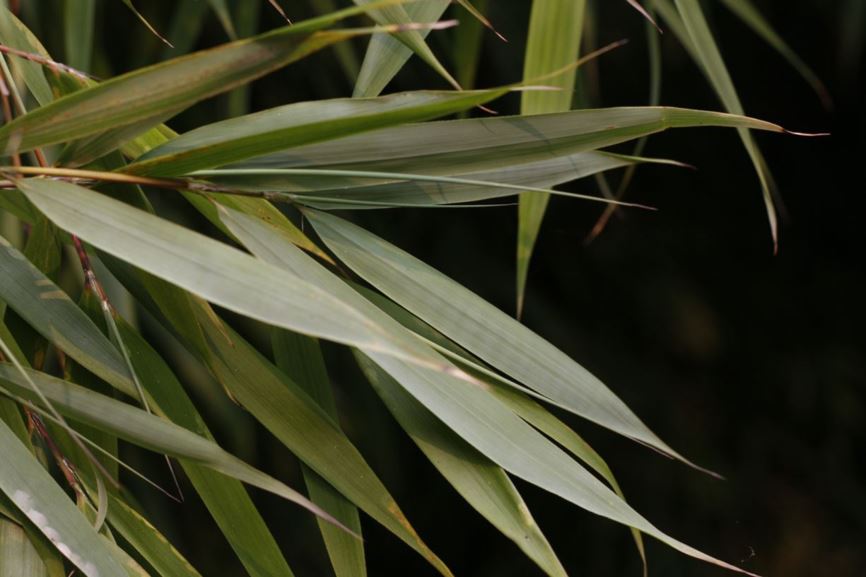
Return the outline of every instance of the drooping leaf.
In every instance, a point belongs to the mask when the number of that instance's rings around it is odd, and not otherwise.
[[[319,342],[313,338],[283,330],[275,330],[272,337],[274,356],[278,367],[308,392],[313,399],[337,422],[338,414]],[[318,522],[336,577],[365,577],[367,573],[363,542],[329,524]],[[311,500],[330,512],[338,520],[357,534],[361,535],[361,527],[357,508],[312,469],[304,465],[303,474]]]
[[[355,84],[353,97],[369,97],[379,95],[412,55],[413,51],[410,46],[398,39],[386,34],[376,34],[371,36],[363,62]],[[434,22],[440,18],[449,5],[449,0],[428,0],[406,4],[404,9],[410,20],[417,22]],[[429,34],[430,30],[420,30],[417,34],[423,39]]]
[[[370,381],[393,415],[431,462],[468,503],[518,546],[551,577],[567,575],[514,485],[504,472],[460,438],[413,398],[392,378],[362,355],[358,354],[356,358]]]
[[[127,173],[157,176],[171,176],[189,173],[196,170],[233,163],[276,151],[380,128],[447,115],[491,100],[507,92],[508,87],[490,90],[465,92],[411,92],[370,99],[341,99],[296,103],[212,124],[184,134],[149,152],[125,169]]]
[[[5,424],[0,421],[0,453],[3,457],[3,465],[0,469],[0,489],[31,522],[53,543],[57,550],[87,577],[127,577],[127,573],[115,557],[105,540],[97,534],[88,521],[68,498],[63,490]]]
[[[14,142],[18,150],[23,151],[54,143],[68,141],[127,126],[151,119],[153,124],[166,117],[177,113],[194,103],[244,84],[289,64],[333,43],[361,34],[367,34],[366,30],[322,30],[335,22],[356,13],[359,9],[348,9],[323,17],[157,64],[122,75],[65,96],[14,120],[0,128],[0,148],[5,149],[10,142]],[[147,125],[138,125],[143,133]]]
[[[528,80],[540,77],[560,69],[575,61],[577,57],[584,25],[585,0],[533,0],[524,63],[524,79]],[[519,318],[522,310],[530,261],[550,196],[540,194],[521,195],[518,218],[517,261],[517,313]],[[570,110],[574,94],[576,71],[570,71],[545,81],[560,90],[552,91],[532,91],[523,93],[521,103],[521,113],[525,115],[560,112]]]

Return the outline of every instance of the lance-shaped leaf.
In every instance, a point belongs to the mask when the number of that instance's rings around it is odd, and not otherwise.
[[[525,421],[494,395],[480,382],[470,382],[466,374],[431,349],[336,277],[260,221],[227,209],[223,213],[237,236],[243,238],[246,246],[265,261],[278,263],[299,277],[313,281],[385,326],[402,342],[432,359],[445,364],[434,368],[429,365],[408,362],[402,358],[377,351],[361,351],[399,383],[411,395],[452,430],[482,454],[504,469],[585,509],[639,530],[690,556],[734,570],[743,571],[711,557],[669,536],[652,525],[600,481]]]
[[[527,116],[501,117],[432,122],[400,126],[293,149],[253,159],[240,164],[237,168],[286,168],[310,166],[423,174],[457,174],[499,169],[511,164],[545,160],[614,145],[672,128],[707,127],[741,127],[778,132],[784,131],[780,126],[760,120],[723,113],[665,107],[621,107]]]
[[[0,577],[48,577],[48,571],[39,553],[31,542],[25,530],[17,524],[0,516]]]
[[[524,79],[528,80],[549,74],[574,62],[577,57],[584,25],[585,0],[533,0],[524,61]],[[517,251],[517,305],[518,317],[522,310],[527,276],[531,257],[549,199],[547,194],[523,194],[519,202]],[[555,91],[533,91],[522,94],[521,113],[527,115],[568,111],[572,105],[576,75],[575,69],[545,81],[559,89]]]
[[[297,193],[292,196],[304,205],[333,210],[343,208],[378,208],[390,206],[430,206],[481,201],[515,195],[523,188],[545,188],[605,171],[645,162],[657,162],[665,164],[677,164],[670,161],[647,159],[593,152],[587,152],[538,161],[520,162],[498,169],[449,177],[420,175],[403,175],[396,173],[373,173],[361,171],[342,171],[331,169],[224,169],[198,172],[196,176],[240,190]]]
[[[304,212],[327,246],[350,268],[390,298],[481,359],[563,407],[596,423],[680,459],[686,460],[649,430],[625,404],[596,377],[550,343],[513,318],[462,286],[416,258],[359,227],[330,214],[313,211]]]
[[[412,397],[390,376],[364,356],[356,354],[359,363],[371,383],[397,420],[431,462],[468,503],[518,546],[551,577],[566,575],[565,571],[514,485],[502,469],[495,465],[459,437]]]
[[[815,72],[811,69],[777,32],[756,7],[751,0],[721,0],[724,4],[757,34],[783,57],[803,78],[812,88],[819,97],[825,107],[829,109],[832,105],[832,100],[826,87]]]
[[[353,96],[358,97],[368,97],[378,95],[409,59],[413,53],[411,48],[399,39],[387,34],[374,34],[370,39],[361,68],[355,84]],[[427,1],[410,3],[404,6],[405,12],[412,21],[423,23],[434,22],[438,20],[450,4],[450,0],[425,0]],[[417,32],[422,39],[429,35],[430,30],[421,30]]]
[[[98,535],[87,519],[75,506],[65,493],[33,455],[4,423],[0,420],[0,454],[4,463],[0,470],[0,489],[15,505],[54,545],[56,549],[86,577],[126,577],[127,573],[108,546],[108,542]],[[18,371],[9,365],[3,365],[10,368],[20,378]]]
[[[733,82],[710,29],[698,0],[675,0],[679,15],[668,20],[671,10],[659,10],[667,21],[680,20],[671,30],[684,30],[686,36],[681,39],[687,46],[691,54],[707,78],[726,109],[733,114],[744,114],[744,110]],[[774,196],[775,192],[773,179],[766,162],[752,135],[747,128],[742,127],[738,129],[739,135],[756,171],[763,194],[774,250],[778,250],[778,222]],[[669,0],[652,0],[657,4],[665,4]]]
[[[171,176],[189,173],[196,170],[238,162],[253,157],[276,151],[380,128],[443,116],[481,104],[504,94],[510,88],[499,88],[490,90],[459,92],[410,92],[369,99],[339,99],[296,103],[208,125],[184,134],[149,152],[125,169],[127,173],[159,176]]]
[[[332,517],[299,493],[277,480],[248,465],[225,451],[212,441],[150,413],[112,398],[40,372],[27,369],[26,374],[39,388],[48,400],[66,416],[117,436],[142,447],[174,457],[192,460],[214,470],[272,493],[301,506],[315,514],[336,523]],[[0,380],[14,394],[39,405],[39,398],[32,389],[25,376],[9,363],[1,363],[0,368]]]
[[[74,185],[55,186],[61,182],[18,182],[61,226],[74,231],[93,245],[203,296],[217,296],[216,302],[235,303],[228,307],[253,312],[253,317],[291,329],[354,344],[359,340],[379,349],[376,335],[382,332],[343,304],[332,310],[328,304],[340,303],[323,291],[280,269],[270,266],[234,249],[109,198]],[[386,489],[355,448],[318,406],[231,329],[215,322],[213,312],[202,302],[197,320],[213,348],[204,356],[215,375],[252,414],[305,462],[358,506],[421,554],[445,576],[451,572],[429,549],[415,532]],[[89,203],[87,211],[96,221],[80,223],[73,206],[54,203],[63,199],[75,201],[75,195],[85,195]],[[83,230],[109,233],[103,237],[84,235]],[[357,318],[360,324],[353,329],[345,312]],[[145,240],[127,236],[134,229],[146,236]],[[274,298],[258,292],[269,284]],[[114,376],[97,363],[91,363],[107,377]],[[197,272],[190,268],[193,262],[205,266]],[[127,394],[134,394],[134,389],[127,383]],[[404,355],[391,344],[387,348]],[[133,224],[130,218],[144,221]]]
[[[410,12],[409,8],[401,5],[387,6],[370,11],[370,16],[381,25],[408,25],[414,22],[425,24],[435,20],[435,14],[439,6],[439,0],[426,0],[418,5],[434,5],[423,8],[419,6]],[[420,31],[411,29],[394,35],[397,39],[414,52],[455,88],[459,90],[460,86],[452,77],[436,57],[427,45],[424,39],[426,35]],[[372,4],[372,0],[353,0],[359,7]],[[356,89],[355,95],[373,96],[379,93],[372,91],[360,92]],[[424,22],[418,18],[425,18]]]
[[[177,113],[198,101],[235,88],[304,57],[328,45],[368,32],[364,30],[321,30],[342,18],[357,13],[360,9],[349,9],[326,16],[171,60],[127,73],[60,98],[6,124],[0,130],[0,149],[24,151],[50,144],[72,140],[138,123],[151,118],[156,125],[157,120]],[[144,132],[148,125],[139,124],[140,131]]]
[[[316,339],[276,328],[272,336],[274,355],[278,367],[308,392],[325,411],[337,422],[339,418],[320,344]],[[318,522],[334,572],[337,577],[363,577],[367,576],[363,542],[327,523]],[[357,534],[361,535],[361,527],[357,508],[312,469],[304,465],[302,471],[312,501],[316,503]]]

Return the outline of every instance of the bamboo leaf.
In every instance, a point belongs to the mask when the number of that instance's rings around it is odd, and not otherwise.
[[[732,80],[701,8],[698,0],[675,0],[682,23],[690,41],[693,55],[728,112],[743,115],[744,111]],[[774,196],[775,192],[773,180],[762,154],[749,130],[745,128],[738,128],[739,135],[756,171],[762,189],[774,250],[778,251],[778,224]],[[659,11],[664,17],[667,12]]]
[[[448,5],[441,0],[428,0],[415,4],[388,6],[370,11],[370,16],[378,23],[384,25],[405,25],[415,22],[423,23],[435,22]],[[399,62],[402,56],[393,44],[377,47],[377,53],[385,53],[384,61],[378,57],[368,67],[365,59],[354,94],[356,96],[374,96],[380,93],[390,78],[377,72],[376,84],[370,86],[371,80],[367,80],[364,68],[383,66],[396,73],[405,61]],[[427,45],[424,39],[428,31],[409,30],[393,35],[397,40],[414,52],[429,65],[455,89],[460,90],[460,86],[439,61]],[[359,6],[371,5],[371,0],[352,0]],[[391,56],[392,52],[397,52],[398,56]]]
[[[384,34],[374,34],[370,39],[360,71],[354,87],[353,97],[369,97],[379,95],[391,80],[409,59],[413,52],[412,48],[397,38]],[[440,18],[449,5],[450,0],[427,0],[423,2],[408,3],[404,8],[410,20],[416,22],[435,22]],[[423,39],[429,34],[430,30],[420,30],[417,34]]]
[[[49,573],[41,557],[22,527],[11,521],[0,517],[0,577],[48,577]]]
[[[584,24],[585,0],[533,0],[524,63],[524,80],[534,79],[560,69],[576,60]],[[549,195],[537,194],[521,195],[518,220],[517,261],[517,314],[519,318],[522,310],[530,261],[549,199]],[[576,70],[552,78],[548,82],[560,90],[554,91],[533,91],[523,93],[521,103],[521,113],[525,115],[560,112],[570,110],[574,94]]]
[[[274,330],[272,337],[272,344],[277,365],[283,372],[307,391],[334,421],[339,421],[336,406],[319,342],[312,338],[283,330]],[[336,577],[365,577],[367,573],[362,541],[336,529],[333,525],[318,522]],[[361,535],[361,526],[357,508],[312,469],[304,465],[303,474],[311,500],[330,512],[337,519],[357,534]]]
[[[157,176],[170,176],[184,174],[200,169],[232,163],[276,151],[402,123],[424,120],[450,114],[491,100],[507,92],[508,87],[490,90],[466,92],[413,92],[368,99],[340,99],[292,104],[212,124],[184,134],[149,152],[124,170],[129,173]]]
[[[35,458],[4,423],[0,421],[0,449],[4,464],[0,471],[0,489],[31,522],[50,540],[59,551],[87,577],[126,577],[126,572],[104,541]],[[13,368],[16,378],[21,378]]]
[[[356,358],[371,383],[400,424],[439,471],[470,505],[521,548],[549,576],[565,576],[566,573],[517,490],[502,469],[492,463],[444,425],[431,413],[409,395],[396,381],[360,353]]]
[[[66,63],[77,70],[90,71],[94,35],[95,0],[64,0],[64,32]]]
[[[802,77],[812,88],[819,97],[824,107],[828,109],[832,107],[832,100],[828,90],[818,76],[798,55],[776,31],[758,10],[751,0],[722,0],[723,4],[736,15],[758,35],[781,55]]]
[[[226,452],[213,442],[186,429],[145,411],[96,392],[36,371],[26,370],[27,376],[37,384],[48,400],[70,418],[112,433],[123,439],[148,449],[171,456],[192,460],[209,468],[267,491],[303,507],[318,516],[336,523],[332,517],[300,494],[279,481],[261,472]],[[39,404],[38,399],[18,370],[6,363],[0,363],[0,379],[7,384],[15,395]]]
[[[331,44],[367,32],[363,30],[321,30],[340,19],[360,11],[356,9],[342,11],[326,16],[140,69],[64,96],[9,123],[0,128],[0,148],[6,149],[12,143],[17,150],[24,151],[49,144],[67,141],[131,125],[166,114],[174,114],[196,102],[237,87],[289,64]]]
[[[417,352],[441,363],[436,369],[429,364],[411,363],[400,357],[368,349],[361,351],[399,383],[410,394],[452,430],[489,459],[504,469],[585,509],[639,530],[690,556],[734,570],[743,571],[711,557],[667,535],[652,525],[590,473],[549,441],[487,390],[483,383],[467,380],[468,375],[416,340]],[[226,209],[226,220],[248,248],[265,261],[279,264],[302,278],[312,281],[377,321],[408,346],[414,336],[333,275],[276,234],[265,223]]]
[[[589,110],[581,110],[532,116],[499,117],[409,124],[292,149],[240,163],[236,168],[298,168],[312,166],[327,168],[423,174],[458,174],[500,169],[514,163],[534,162],[611,146],[672,128],[703,127],[747,127],[752,129],[783,132],[782,128],[774,124],[746,117],[722,113],[666,107],[624,107]]]

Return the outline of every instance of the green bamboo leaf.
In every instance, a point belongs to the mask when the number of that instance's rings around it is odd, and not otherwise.
[[[349,169],[435,175],[470,173],[504,168],[514,163],[534,162],[611,146],[672,128],[703,127],[739,127],[782,132],[781,127],[764,121],[723,113],[666,107],[621,107],[527,116],[499,117],[409,124],[296,148],[239,163],[236,168],[299,168],[313,166],[322,168]]]
[[[0,577],[48,577],[49,573],[41,557],[22,527],[11,521],[0,517]]]
[[[164,536],[140,514],[123,499],[112,493],[109,497],[108,519],[111,525],[141,556],[145,561],[164,577],[201,577],[200,573],[172,546],[168,539]]]
[[[204,329],[206,338],[212,348],[203,352],[204,360],[217,378],[257,419],[313,469],[358,506],[420,553],[444,575],[450,575],[450,571],[429,549],[418,536],[385,488],[357,451],[321,409],[302,391],[263,359],[259,353],[231,329],[215,322],[215,315],[204,302],[199,302],[196,323]],[[97,363],[90,356],[93,351],[74,349],[69,354],[90,365],[96,373],[128,394],[135,394],[131,384],[117,375],[118,358],[115,350],[113,359],[99,358]],[[232,265],[233,259],[246,256],[225,246],[213,261],[228,263],[233,275],[246,276],[242,266],[238,269]],[[274,294],[283,294],[286,288],[303,284],[295,275],[273,277],[264,271],[275,285]],[[142,212],[78,187],[72,188],[96,197],[97,201],[108,201],[126,214]],[[18,304],[23,311],[32,308],[32,302],[24,290],[10,290],[8,294],[23,301]],[[275,306],[284,311],[281,315],[286,319],[286,307],[279,303],[262,303],[267,309],[266,316],[272,320]],[[244,301],[261,288],[253,276],[254,287],[240,288],[239,292]],[[134,255],[141,254],[142,245],[133,242],[131,263],[142,264]],[[54,326],[50,317],[30,320],[36,326]],[[194,245],[199,237],[194,235],[171,245],[175,248],[182,246],[191,238]],[[306,308],[312,310],[322,306],[318,298],[313,305],[308,302]],[[189,263],[204,257],[197,255],[190,261],[184,261],[181,268],[189,268]],[[261,275],[260,263],[249,257],[245,258],[255,263]],[[171,299],[174,293],[162,292],[162,296]],[[96,347],[97,356],[102,355],[104,347]],[[163,297],[159,305],[162,310],[167,310]],[[68,343],[69,337],[60,337],[61,342]],[[164,253],[155,260],[164,261]],[[129,287],[133,284],[124,279],[124,284]],[[307,317],[306,323],[316,321]],[[297,328],[293,321],[289,328]],[[140,229],[149,230],[149,224]],[[102,243],[93,243],[106,248]]]
[[[465,92],[411,92],[370,99],[341,99],[296,103],[212,124],[184,134],[149,152],[125,169],[127,173],[157,176],[174,176],[205,168],[228,164],[276,151],[380,128],[447,115],[488,101],[507,93],[509,87],[489,90]]]
[[[250,575],[254,577],[292,576],[291,572],[277,544],[241,483],[233,479],[214,474],[206,466],[187,460],[181,460],[180,463],[193,486]],[[177,378],[165,362],[140,334],[122,318],[118,317],[116,321],[121,337],[128,349],[131,361],[154,405],[154,409],[175,423],[209,440],[214,440],[207,426]],[[154,548],[160,544],[149,541],[147,533],[136,537],[155,554]],[[92,307],[87,310],[96,323],[102,320],[101,311]],[[125,527],[135,530],[136,520],[127,515],[123,521]],[[170,551],[163,551],[159,557],[171,562]],[[342,530],[334,527],[335,530],[355,541],[356,539]],[[109,519],[113,524],[115,519],[109,508]],[[138,533],[147,529],[139,528]]]
[[[283,330],[275,330],[272,334],[272,344],[277,365],[283,372],[307,391],[334,421],[338,421],[337,410],[319,342],[313,338]],[[328,554],[336,577],[365,577],[367,573],[364,553],[363,542],[329,524],[318,522],[319,528],[323,536]],[[357,534],[361,535],[361,526],[357,508],[320,476],[307,466],[302,469],[311,500],[316,503]]]
[[[321,30],[333,23],[360,11],[350,9],[182,57],[130,72],[65,96],[27,114],[0,128],[0,148],[5,149],[11,141],[22,152],[44,145],[71,140],[131,125],[166,114],[173,114],[199,101],[242,85],[302,58],[328,45],[368,32],[364,30]]]
[[[669,161],[628,157],[603,153],[588,152],[532,162],[520,162],[498,169],[449,177],[324,169],[224,169],[198,172],[194,175],[239,190],[293,193],[292,197],[305,205],[324,209],[375,208],[385,206],[433,206],[443,204],[474,202],[514,195],[526,188],[545,188],[605,171],[633,165],[639,162],[657,162],[665,164],[676,164]]]
[[[77,70],[90,71],[94,35],[95,0],[65,0],[64,5],[64,32],[66,63]]]
[[[304,212],[325,243],[340,260],[390,298],[481,359],[563,407],[604,427],[645,444],[688,463],[685,459],[654,434],[616,395],[591,373],[527,327],[444,275],[405,252],[355,225],[329,214],[312,211]]]
[[[540,77],[561,69],[577,59],[584,24],[585,0],[533,0],[524,63],[524,79],[528,80]],[[521,316],[530,261],[549,199],[549,195],[537,194],[521,195],[518,220],[517,261],[517,316]],[[560,90],[554,91],[533,91],[523,93],[521,103],[521,113],[525,115],[560,112],[570,110],[574,94],[576,71],[572,71],[545,81]]]
[[[353,97],[369,97],[379,95],[391,80],[409,59],[413,52],[412,48],[399,39],[386,34],[374,34],[371,38],[355,84]],[[424,23],[437,21],[450,4],[450,0],[429,0],[407,4],[404,9],[411,21]],[[417,33],[423,40],[431,30],[421,30]]]
[[[427,0],[415,4],[388,6],[369,11],[370,16],[378,23],[384,25],[406,25],[416,22],[423,24],[435,22],[447,6],[442,6],[442,0]],[[438,60],[424,39],[428,31],[409,30],[393,35],[396,39],[416,54],[429,65],[455,89],[460,90],[460,86]],[[390,79],[376,73],[376,84],[371,86],[365,73],[366,57],[355,90],[354,96],[376,96]],[[384,52],[387,56],[382,60],[378,57],[370,66],[381,65],[396,73],[405,61],[400,62],[398,66],[394,66],[401,56],[394,57],[387,53],[392,53],[396,50],[392,44],[378,49],[379,56]],[[363,6],[372,4],[372,0],[353,0],[356,5]]]
[[[781,55],[802,77],[812,88],[821,100],[826,109],[832,108],[832,100],[828,90],[818,76],[781,37],[755,6],[751,0],[722,0],[723,4],[736,15],[758,35]]]
[[[45,56],[47,52],[39,41],[25,25],[4,5],[0,5],[0,42],[15,49],[25,52],[39,54]],[[53,99],[51,88],[46,79],[41,65],[35,62],[16,58],[9,61],[13,70],[20,70],[25,83],[39,104],[46,104]]]
[[[315,285],[302,280],[277,267],[265,264],[234,248],[79,186],[67,183],[37,179],[19,180],[19,189],[56,224],[104,251],[127,261],[217,304],[263,322],[342,343],[405,357],[412,355],[402,344],[394,343],[392,337],[368,318]]]
[[[213,470],[265,490],[303,507],[316,515],[337,523],[331,516],[299,493],[277,480],[248,465],[225,451],[215,443],[169,421],[115,399],[37,371],[26,369],[27,376],[36,383],[49,401],[68,417],[114,434],[123,439],[148,449],[174,457],[192,460]],[[0,363],[0,378],[14,394],[40,405],[38,397],[32,390],[21,372],[8,363]]]
[[[444,425],[431,413],[409,395],[396,381],[365,357],[356,353],[356,357],[366,376],[397,420],[431,462],[468,503],[505,535],[517,544],[549,576],[566,576],[565,571],[531,514],[527,506],[511,481],[503,471],[474,449]]]
[[[600,481],[547,439],[487,390],[482,383],[467,380],[468,375],[452,365],[393,320],[328,271],[283,239],[265,224],[242,214],[226,210],[224,214],[227,222],[250,250],[265,261],[277,264],[305,279],[312,281],[377,321],[398,339],[439,364],[436,368],[377,351],[362,350],[363,354],[388,373],[411,395],[458,435],[500,467],[589,511],[637,529],[658,539],[685,554],[732,570],[743,571],[711,557],[667,535],[652,525]]]
[[[234,39],[238,36],[234,26],[229,8],[225,0],[208,0],[208,2],[218,18],[222,26],[226,32],[230,39]]]
[[[166,36],[171,45],[163,46],[162,60],[166,60],[190,52],[199,38],[203,26],[206,20],[205,16],[209,6],[201,0],[180,0],[174,3],[175,7]]]
[[[744,110],[734,85],[702,10],[698,0],[675,0],[681,22],[689,40],[693,56],[707,77],[727,111],[733,114],[744,114]],[[774,197],[775,193],[773,180],[765,160],[752,135],[747,128],[738,128],[739,135],[756,171],[762,189],[774,251],[778,251],[778,222]],[[663,17],[669,12],[660,11]]]
[[[0,452],[3,456],[3,466],[0,470],[0,491],[10,498],[15,505],[54,545],[59,551],[87,577],[126,577],[127,573],[115,557],[108,544],[94,529],[43,467],[5,424],[0,421]],[[16,377],[20,378],[17,371],[13,369]]]

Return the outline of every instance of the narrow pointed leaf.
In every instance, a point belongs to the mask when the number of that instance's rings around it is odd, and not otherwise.
[[[560,69],[575,61],[578,54],[584,24],[585,0],[533,0],[524,63],[524,80],[540,77]],[[517,310],[519,316],[522,309],[530,260],[549,199],[549,195],[537,194],[521,195],[518,218],[517,261]],[[577,71],[571,71],[545,81],[560,90],[554,91],[532,91],[523,93],[521,103],[521,113],[525,115],[560,112],[571,109]]]
[[[321,29],[354,12],[347,10],[332,15],[270,32],[140,69],[78,91],[58,99],[14,120],[0,128],[0,149],[5,149],[11,141],[22,152],[44,145],[71,140],[130,125],[168,113],[176,113],[194,103],[244,84],[289,64],[329,45],[366,32],[349,30],[326,31]]]
[[[95,0],[65,0],[64,5],[64,36],[66,52],[66,63],[77,70],[90,71],[94,35]]]
[[[411,48],[400,40],[390,35],[382,34],[375,34],[371,37],[354,89],[354,97],[365,97],[376,96],[381,93],[390,81],[410,58],[413,52]],[[425,23],[438,21],[450,3],[450,0],[427,0],[423,2],[410,3],[403,7],[412,21]],[[417,32],[423,40],[429,34],[430,30],[421,30]]]
[[[216,123],[188,132],[149,152],[124,170],[129,173],[159,176],[171,176],[189,173],[196,170],[233,163],[276,151],[380,128],[443,116],[487,102],[507,92],[508,87],[489,90],[465,92],[411,92],[370,99],[341,99],[296,103]]]
[[[22,527],[11,521],[0,517],[0,577],[48,577],[48,572],[44,562]]]
[[[335,402],[319,342],[313,338],[283,330],[275,330],[272,337],[274,356],[278,367],[308,392],[325,411],[337,422],[338,416]],[[318,522],[336,577],[365,577],[367,573],[364,553],[363,542],[329,524]],[[320,476],[307,466],[302,469],[311,500],[330,512],[335,518],[357,534],[361,535],[361,527],[357,508]]]
[[[599,480],[560,449],[489,392],[483,384],[467,380],[465,374],[419,340],[414,340],[418,352],[442,363],[438,368],[418,363],[410,363],[399,357],[369,350],[361,351],[397,381],[402,387],[446,425],[481,453],[504,469],[589,511],[643,531],[687,555],[734,570],[743,571],[711,557],[667,535],[652,525]],[[226,209],[226,219],[251,251],[268,262],[279,263],[299,277],[313,281],[383,325],[408,347],[414,336],[340,280],[294,246],[287,243],[260,221]]]
[[[89,522],[69,499],[63,490],[5,424],[0,421],[0,454],[3,464],[0,468],[0,489],[15,505],[85,577],[126,577],[127,573],[115,558],[106,541],[98,535]]]
[[[272,493],[301,506],[317,515],[335,522],[332,517],[296,491],[229,454],[213,442],[169,421],[115,399],[37,371],[27,370],[27,374],[54,405],[67,416],[116,435],[145,448],[172,456],[192,460],[214,470]],[[16,395],[38,403],[37,398],[20,372],[8,363],[0,363],[0,378]]]
[[[393,415],[431,462],[468,503],[505,535],[513,541],[551,577],[567,575],[565,571],[531,514],[526,504],[504,471],[470,446],[409,395],[396,381],[362,355],[357,354],[356,358],[370,381]]]

